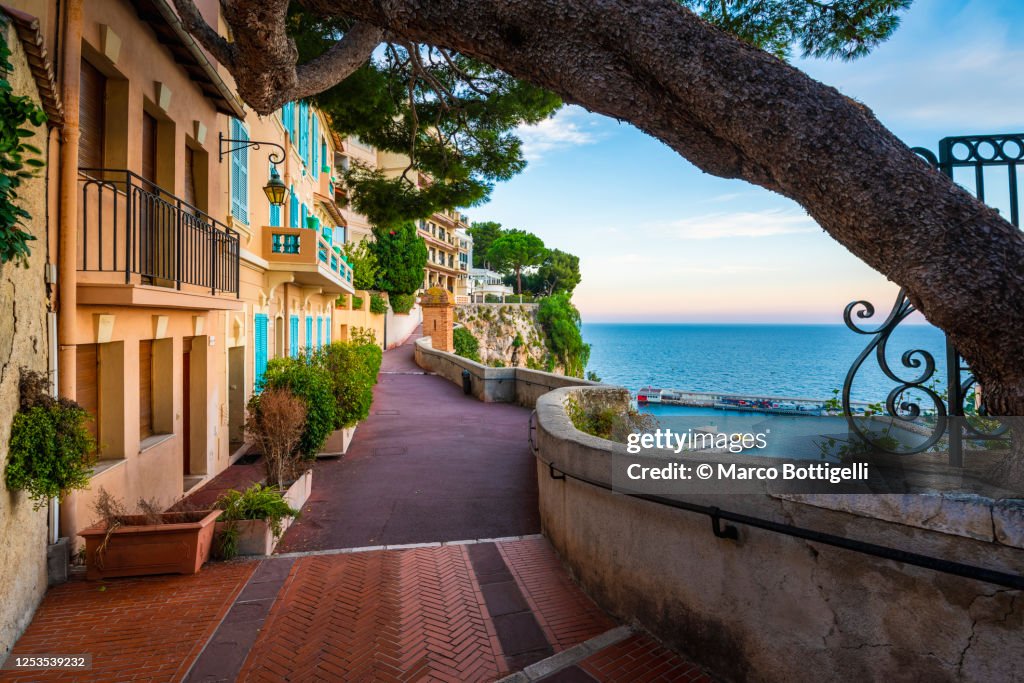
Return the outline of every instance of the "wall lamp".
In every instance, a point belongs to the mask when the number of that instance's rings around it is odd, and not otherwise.
[[[278,206],[284,206],[287,188],[277,170],[276,166],[284,160],[285,150],[283,146],[277,143],[242,139],[225,138],[222,133],[218,133],[219,145],[219,162],[223,162],[223,157],[234,152],[251,147],[256,150],[260,149],[263,145],[279,149],[281,153],[272,152],[268,155],[268,159],[272,165],[268,182],[263,189],[271,205]]]

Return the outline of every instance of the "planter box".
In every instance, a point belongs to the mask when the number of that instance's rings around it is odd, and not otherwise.
[[[163,523],[154,525],[144,524],[146,516],[132,515],[125,517],[126,522],[108,535],[106,525],[96,525],[78,533],[86,542],[87,578],[91,580],[116,577],[139,576],[171,573],[196,574],[209,557],[216,520],[222,510],[160,514]],[[101,557],[96,553],[106,543]]]
[[[340,429],[335,431],[329,436],[317,457],[329,458],[338,457],[345,454],[350,446],[358,425],[352,427]]]
[[[302,475],[291,484],[283,496],[289,506],[295,509],[301,510],[311,493],[312,481],[312,468],[305,471]]]

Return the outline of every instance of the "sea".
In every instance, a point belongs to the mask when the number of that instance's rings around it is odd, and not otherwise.
[[[603,382],[635,390],[647,386],[693,391],[820,399],[833,398],[833,390],[841,388],[848,369],[872,338],[852,332],[843,325],[753,324],[669,324],[583,323],[582,336],[592,347],[588,370],[597,374]],[[907,350],[920,349],[932,354],[937,368],[934,377],[945,383],[945,340],[942,331],[928,324],[902,324],[890,337],[887,356],[891,367],[901,378],[914,379],[922,369],[904,367],[900,359]],[[881,403],[896,384],[882,373],[872,353],[852,385],[852,400]]]

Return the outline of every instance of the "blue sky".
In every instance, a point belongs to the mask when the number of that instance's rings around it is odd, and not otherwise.
[[[583,280],[574,297],[585,321],[724,322],[840,322],[842,309],[851,299],[866,298],[887,308],[897,288],[833,241],[794,202],[744,182],[707,176],[661,143],[629,126],[570,106],[542,125],[521,130],[530,164],[523,174],[495,188],[491,202],[469,211],[472,220],[490,220],[535,232],[551,247],[558,247],[580,255]],[[1024,43],[1019,30],[1024,20],[1024,0],[916,0],[894,37],[867,57],[851,63],[797,59],[796,66],[871,107],[880,120],[908,144],[934,148],[941,137],[960,134],[1019,131],[1024,121]]]

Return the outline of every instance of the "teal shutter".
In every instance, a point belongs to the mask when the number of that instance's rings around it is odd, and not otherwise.
[[[317,347],[320,348],[323,346],[323,320],[322,316],[317,316]]]
[[[311,112],[312,126],[311,145],[312,167],[312,174],[314,178],[318,178],[319,172],[319,164],[318,155],[319,149],[317,143],[320,139],[319,132],[319,121],[315,112]]]
[[[267,314],[259,313],[255,315],[254,324],[254,391],[260,391],[263,378],[267,367],[268,349],[268,318]]]
[[[314,348],[313,335],[313,318],[308,316],[305,318],[306,328],[306,346],[311,349]]]
[[[331,317],[327,316],[325,319],[325,341],[326,345],[331,345]]]
[[[231,153],[231,212],[234,217],[245,223],[249,223],[248,212],[248,148],[240,148]],[[248,140],[248,134],[241,122],[237,119],[231,119],[231,138],[241,140]]]
[[[294,186],[290,190],[289,226],[293,228],[299,227],[299,204],[298,199],[294,191]]]
[[[269,222],[271,227],[282,227],[282,207],[272,204],[270,205]],[[272,164],[270,168],[273,168]]]
[[[291,315],[289,321],[290,325],[289,336],[289,342],[291,347],[290,354],[293,358],[297,357],[299,352],[299,317],[296,315]]]
[[[300,219],[300,223],[298,227],[307,228],[307,209],[306,205],[302,202],[301,208]]]

